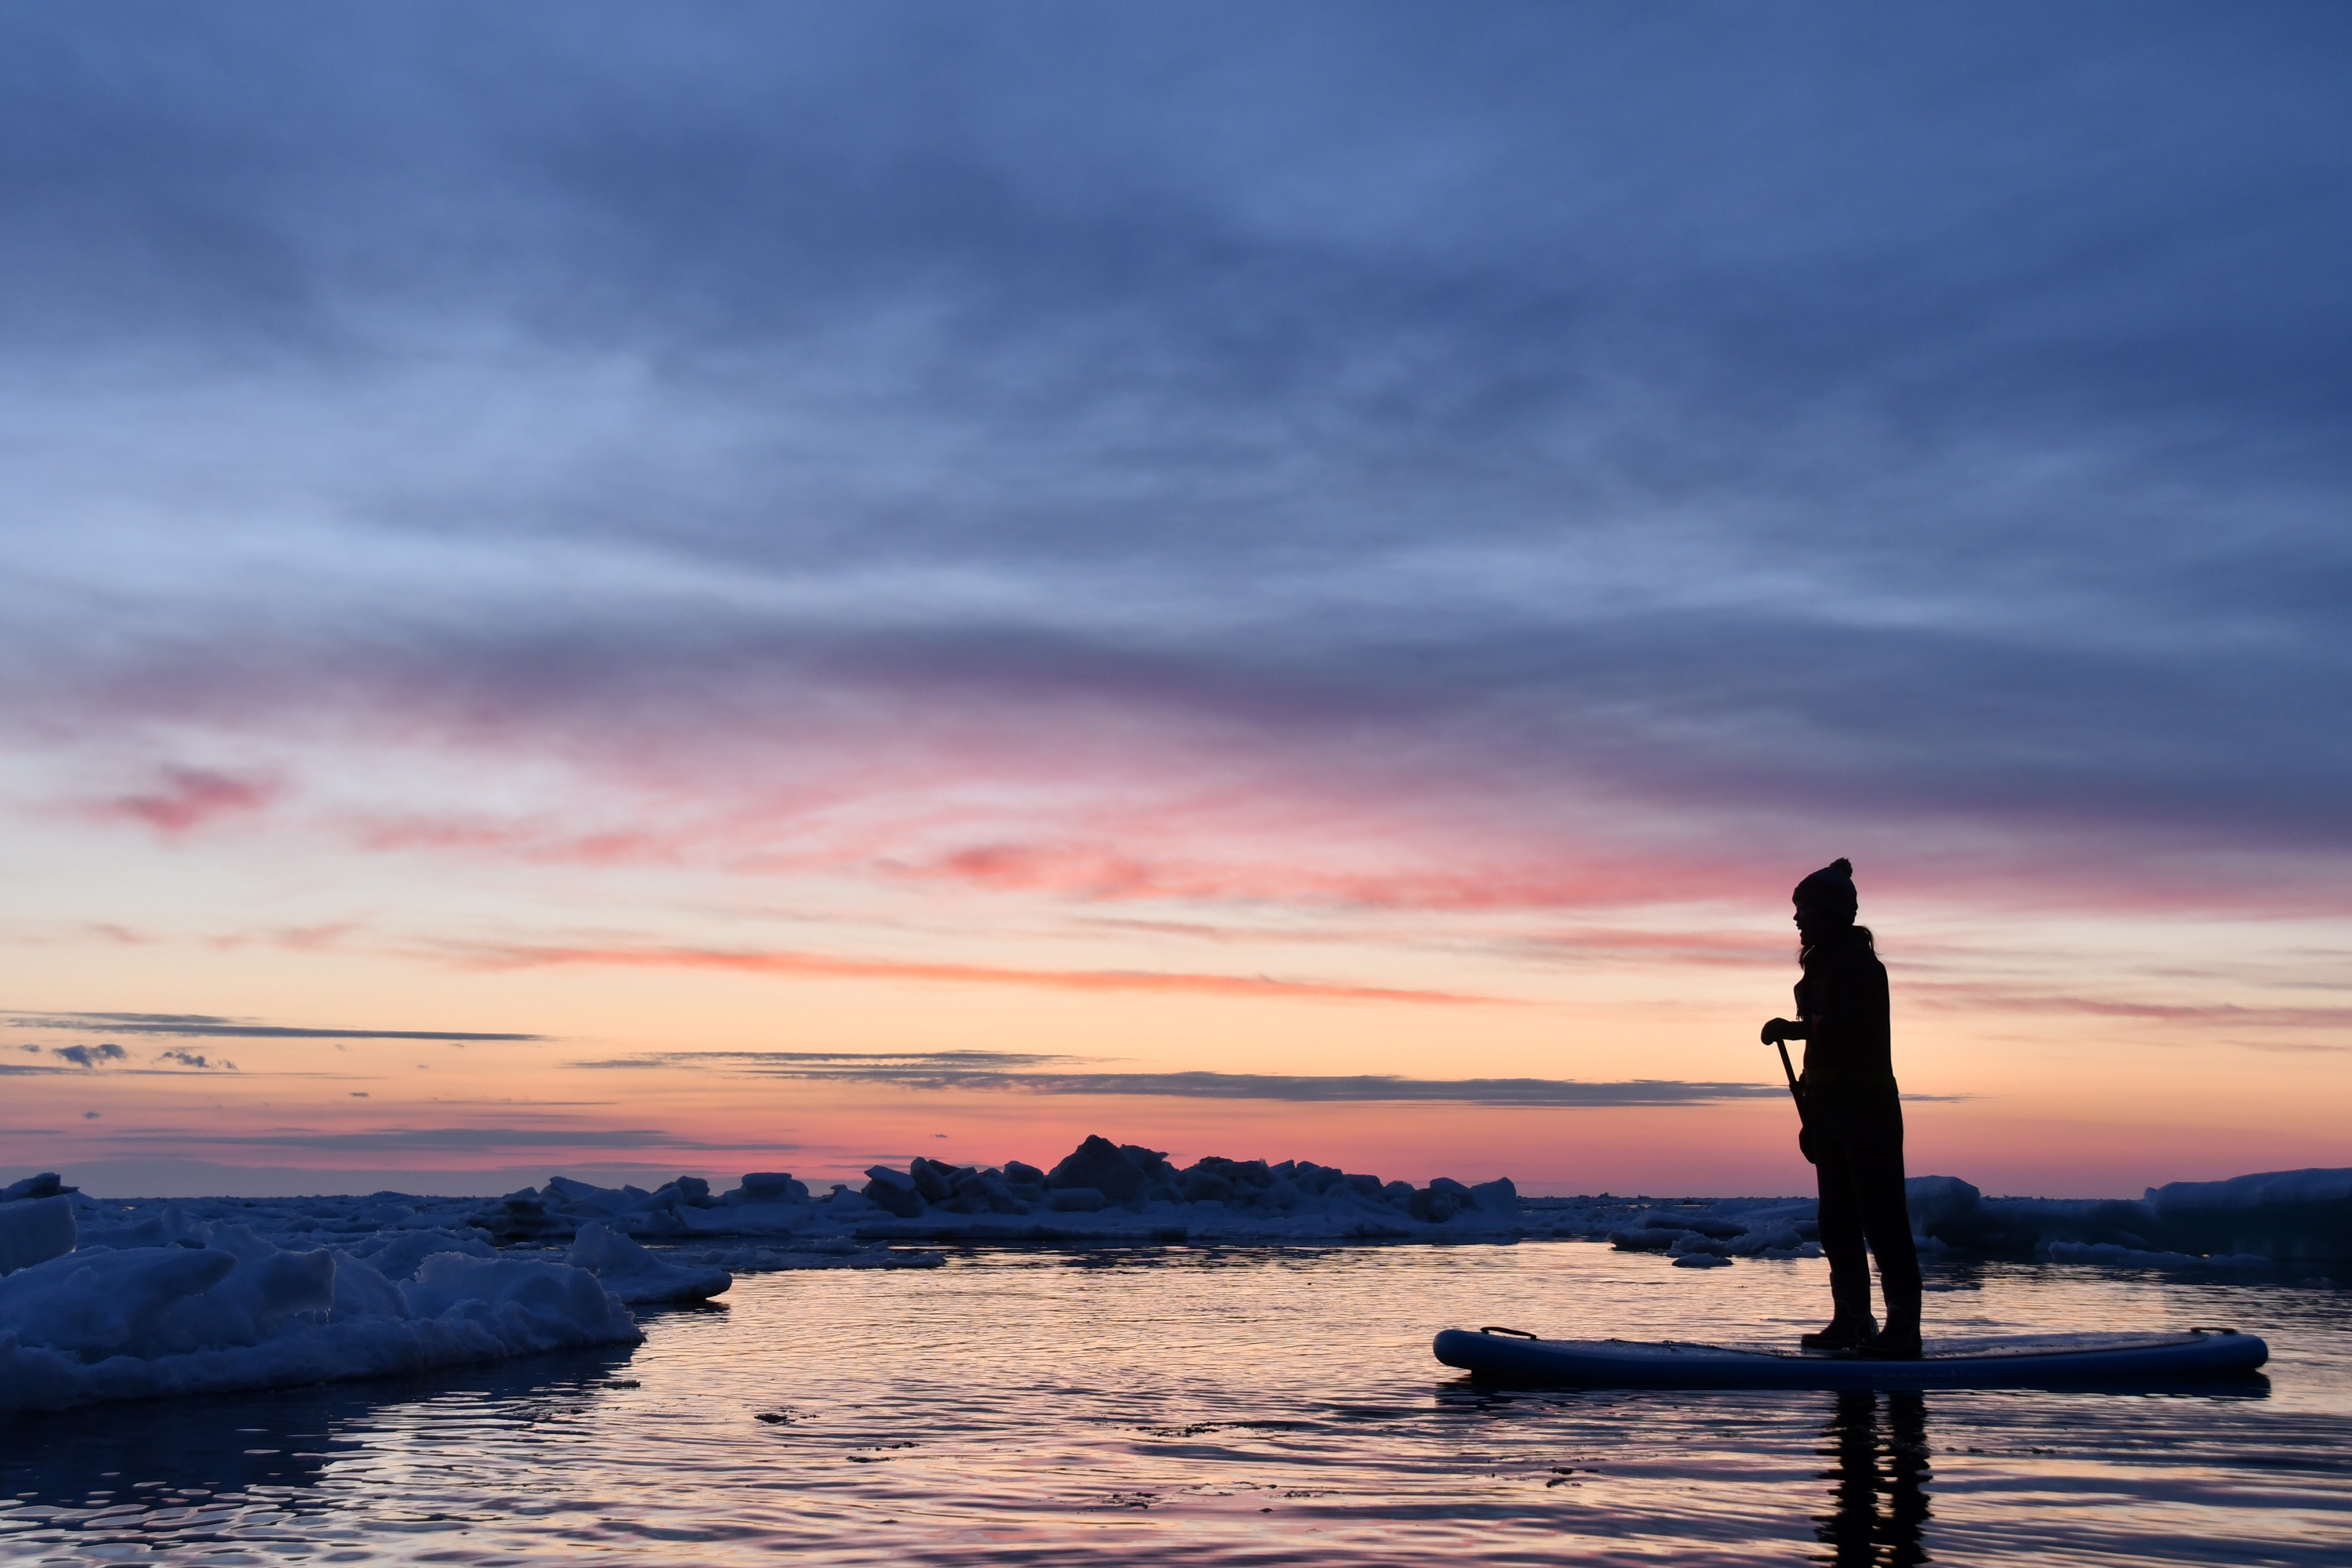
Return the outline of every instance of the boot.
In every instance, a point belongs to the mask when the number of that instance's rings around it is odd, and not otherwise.
[[[1871,1284],[1866,1263],[1859,1273],[1840,1269],[1833,1261],[1832,1282],[1833,1319],[1823,1330],[1802,1335],[1800,1343],[1804,1349],[1840,1352],[1853,1351],[1871,1342],[1878,1331],[1871,1311]]]
[[[1841,1304],[1830,1323],[1822,1330],[1801,1336],[1801,1345],[1803,1349],[1839,1352],[1858,1351],[1874,1342],[1878,1333],[1877,1325],[1866,1312],[1855,1314]]]
[[[1864,1359],[1893,1361],[1916,1361],[1922,1358],[1921,1302],[1916,1297],[1888,1300],[1886,1325],[1872,1342],[1854,1352]]]
[[[1900,1327],[1891,1323],[1874,1339],[1853,1352],[1859,1358],[1886,1361],[1916,1361],[1922,1359],[1923,1344],[1920,1330],[1916,1326]]]

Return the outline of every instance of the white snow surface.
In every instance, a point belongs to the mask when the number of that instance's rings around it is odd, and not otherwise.
[[[580,1226],[571,1252],[571,1263],[595,1275],[604,1289],[629,1304],[701,1301],[726,1291],[733,1281],[729,1270],[712,1266],[687,1267],[666,1261],[637,1243],[595,1221]]]
[[[76,1231],[70,1201],[66,1195],[53,1195],[22,1202],[0,1203],[0,1277],[73,1250],[76,1241]]]
[[[175,1209],[132,1226],[102,1226],[131,1245],[90,1241],[0,1277],[0,1411],[58,1408],[98,1401],[336,1381],[497,1360],[534,1351],[633,1341],[642,1337],[625,1306],[588,1270],[562,1263],[436,1250],[415,1265],[415,1278],[395,1281],[356,1254],[324,1246],[282,1247],[243,1223],[194,1220]],[[102,1215],[105,1205],[79,1198],[82,1211]]]

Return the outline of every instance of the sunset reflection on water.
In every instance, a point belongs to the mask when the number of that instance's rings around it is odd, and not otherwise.
[[[1521,1321],[1555,1334],[1777,1338],[1818,1317],[1826,1289],[1818,1261],[1693,1272],[1582,1243],[1489,1247],[969,1255],[934,1270],[769,1275],[740,1280],[724,1305],[652,1316],[643,1347],[413,1382],[84,1411],[1,1426],[0,1557],[70,1560],[175,1545],[220,1561],[343,1560],[752,1562],[783,1551],[814,1562],[1599,1562],[1688,1558],[1841,1563],[2343,1562],[2352,1535],[2352,1370],[2340,1290],[2322,1284],[2221,1283],[2023,1265],[1944,1268],[1931,1277],[1930,1315],[1949,1331],[2237,1323],[2271,1339],[2268,1375],[2188,1394],[1510,1394],[1475,1388],[1430,1359],[1429,1331],[1450,1323]]]

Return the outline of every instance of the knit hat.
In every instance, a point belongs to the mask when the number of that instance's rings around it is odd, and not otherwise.
[[[1858,908],[1858,897],[1852,877],[1852,867],[1849,859],[1840,858],[1828,866],[1810,874],[1798,884],[1792,895],[1793,902],[1801,906],[1818,906],[1852,911]]]

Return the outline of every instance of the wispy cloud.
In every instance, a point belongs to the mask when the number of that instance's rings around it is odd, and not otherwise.
[[[111,1142],[299,1151],[325,1154],[350,1152],[437,1151],[467,1152],[504,1149],[596,1150],[600,1149],[708,1151],[730,1149],[737,1145],[704,1142],[653,1128],[404,1127],[341,1130],[293,1127],[263,1129],[235,1133],[173,1126],[110,1130],[103,1136]]]
[[[160,31],[82,9],[6,20],[12,133],[45,172],[8,209],[13,407],[38,425],[17,488],[47,528],[5,621],[23,721],[74,763],[167,733],[204,758],[315,732],[394,734],[408,779],[334,806],[373,846],[524,860],[789,859],[800,838],[725,832],[846,778],[931,807],[1005,800],[967,833],[874,835],[866,875],[1076,899],[1261,899],[1466,910],[1654,899],[1689,879],[1660,855],[1599,855],[1641,826],[1696,842],[1722,821],[1876,834],[1908,858],[2038,866],[2045,898],[2179,848],[2272,853],[2307,888],[2341,883],[2344,703],[2340,170],[2344,36],[2312,12],[2234,29],[2171,11],[2121,43],[2095,17],[1731,19],[1695,38],[1668,18],[1567,8],[1457,18],[1126,9],[1074,29],[1060,11],[647,18],[612,9],[553,72],[530,5],[486,20],[404,12],[396,48],[357,47],[348,16],[195,12]],[[175,835],[331,794],[248,766],[183,762],[96,796],[101,814]],[[467,760],[518,776],[554,762],[609,785],[610,814],[482,808]],[[1266,805],[1392,854],[1299,853],[1234,827]],[[326,82],[299,157],[257,106]],[[1861,54],[1882,67],[1843,116],[1822,116],[1818,81]],[[1111,808],[1171,777],[1216,811]],[[205,498],[198,526],[149,504],[168,489]],[[1023,758],[1059,789],[997,795]],[[423,136],[436,162],[428,197],[407,152]],[[122,68],[46,73],[65,54]]]
[[[93,1045],[76,1044],[55,1048],[53,1054],[79,1068],[94,1068],[105,1063],[127,1060],[129,1054],[122,1047],[110,1042]]]
[[[450,1042],[530,1042],[544,1037],[530,1034],[430,1030],[403,1030],[267,1025],[214,1016],[102,1012],[20,1013],[9,1015],[12,1028],[189,1037],[446,1041]]]
[[[2061,1014],[2191,1026],[2290,1030],[2306,1029],[2342,1030],[2352,1027],[2352,1007],[2318,1007],[2283,1005],[2250,1005],[2230,1003],[2178,1003],[2157,1000],[2090,996],[1979,982],[1918,981],[1906,987],[1906,993],[1919,1005],[1945,1010],[2030,1014]]]
[[[1153,972],[1036,969],[963,963],[845,957],[811,952],[673,947],[450,944],[438,951],[466,967],[491,970],[566,967],[667,968],[740,973],[800,978],[892,981],[1033,988],[1093,993],[1152,993],[1462,1006],[1507,1005],[1506,998],[1452,992],[1255,976]]]
[[[881,1056],[784,1052],[671,1052],[578,1062],[580,1068],[622,1070],[688,1067],[787,1079],[879,1083],[931,1090],[998,1090],[1056,1096],[1140,1097],[1332,1103],[1419,1102],[1494,1106],[1613,1107],[1696,1104],[1773,1097],[1786,1089],[1773,1085],[1665,1080],[1580,1081],[1532,1079],[1425,1079],[1385,1075],[1277,1075],[1191,1071],[1157,1073],[1082,1070],[1050,1066],[1073,1058],[968,1051]]]
[[[272,778],[185,766],[169,766],[160,770],[153,784],[144,790],[94,801],[83,808],[86,815],[100,818],[115,818],[139,822],[170,835],[184,834],[223,818],[260,813],[281,796],[283,786]]]
[[[1550,962],[1628,963],[1665,962],[1676,965],[1745,968],[1789,966],[1794,962],[1795,943],[1791,939],[1771,931],[1650,931],[1602,928],[1545,932],[1503,939],[1495,945],[1512,954]]]
[[[183,1047],[171,1047],[158,1053],[154,1059],[160,1063],[168,1062],[189,1069],[235,1072],[238,1070],[235,1063],[224,1058],[215,1059],[205,1055]]]

